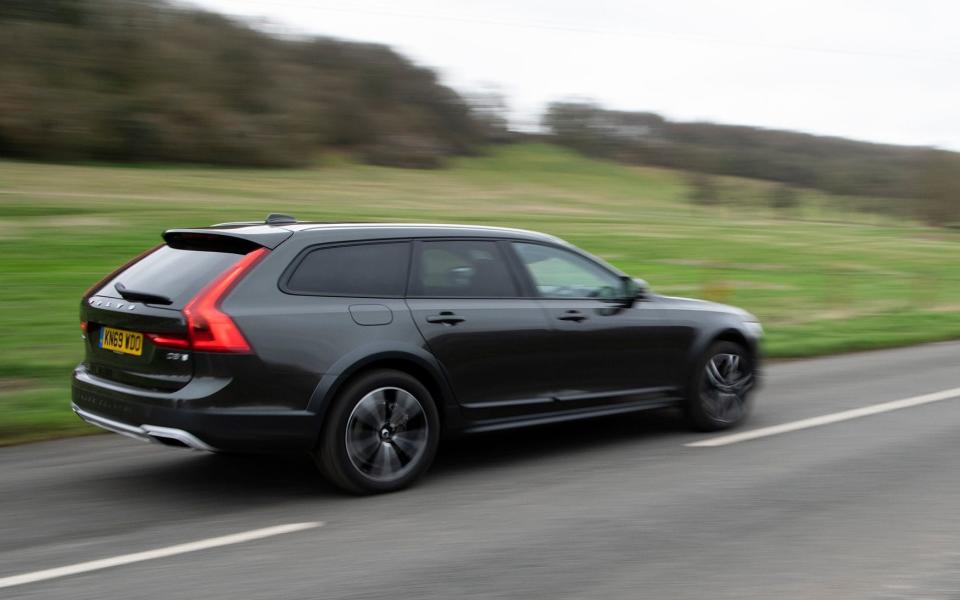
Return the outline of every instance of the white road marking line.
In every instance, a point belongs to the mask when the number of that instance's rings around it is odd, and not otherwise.
[[[868,406],[758,429],[710,438],[685,444],[688,447],[714,447],[727,445],[839,422],[872,415],[960,397],[960,387],[937,392]]]
[[[91,561],[60,567],[0,578],[0,588],[10,587],[113,567],[212,548],[241,543],[323,526],[323,522],[304,522],[281,525],[175,545],[157,549]]]

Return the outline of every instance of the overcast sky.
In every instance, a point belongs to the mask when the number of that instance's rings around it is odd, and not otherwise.
[[[945,0],[515,0],[191,0],[195,4],[238,16],[265,19],[268,28],[284,32],[316,34],[388,44],[417,62],[437,69],[444,82],[463,92],[495,86],[507,97],[515,125],[533,124],[548,101],[587,97],[611,108],[656,112],[673,119],[756,125],[894,143],[940,146],[960,150],[960,2]]]

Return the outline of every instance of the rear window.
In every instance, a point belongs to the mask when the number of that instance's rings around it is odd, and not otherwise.
[[[164,296],[172,300],[172,304],[162,306],[177,309],[181,309],[206,285],[242,258],[242,254],[225,252],[177,249],[167,246],[163,246],[122,272],[99,291],[100,295],[121,298],[115,286],[119,281],[127,290]]]
[[[403,297],[406,284],[410,245],[406,242],[360,244],[320,248],[312,251],[303,258],[285,284],[285,290],[294,293],[339,296],[368,297]]]

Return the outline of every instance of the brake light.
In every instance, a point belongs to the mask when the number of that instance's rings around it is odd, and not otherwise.
[[[260,248],[249,253],[209,284],[188,303],[183,310],[187,323],[190,347],[195,350],[213,352],[226,352],[243,353],[250,352],[251,348],[239,328],[229,316],[220,309],[220,303],[246,273],[269,252],[266,248]]]
[[[88,289],[87,289],[82,298],[85,301],[97,291],[113,279],[118,276],[124,271],[147,256],[158,250],[165,245],[161,244],[156,246],[141,253],[113,271]]]

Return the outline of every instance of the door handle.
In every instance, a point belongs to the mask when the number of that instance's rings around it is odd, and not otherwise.
[[[587,319],[587,316],[579,311],[575,310],[568,310],[562,315],[558,317],[558,320],[575,322],[579,323]]]
[[[465,319],[457,316],[452,311],[443,311],[437,315],[431,315],[426,317],[426,321],[429,323],[437,323],[452,326],[465,321]]]

